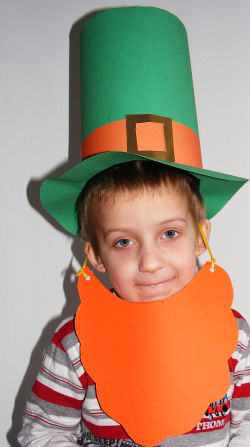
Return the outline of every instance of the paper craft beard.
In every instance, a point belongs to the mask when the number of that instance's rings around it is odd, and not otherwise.
[[[91,277],[88,281],[80,274],[78,286],[81,302],[76,315],[76,331],[81,344],[81,359],[84,367],[96,385],[98,401],[103,411],[113,419],[121,424],[132,440],[138,444],[149,447],[160,443],[169,436],[177,436],[189,431],[200,421],[210,403],[223,397],[230,386],[230,378],[228,360],[237,345],[238,329],[230,308],[232,303],[233,291],[230,279],[224,270],[216,265],[214,273],[210,271],[211,263],[206,263],[185,288],[176,294],[166,299],[149,303],[130,303],[115,296],[102,285],[88,269],[86,273]]]

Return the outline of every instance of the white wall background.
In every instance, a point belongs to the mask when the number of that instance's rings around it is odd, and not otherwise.
[[[250,0],[153,0],[149,1],[55,0],[2,0],[0,4],[1,80],[1,176],[1,296],[1,393],[0,446],[17,446],[15,437],[18,430],[26,396],[39,366],[41,354],[61,318],[70,315],[77,307],[77,294],[71,279],[72,268],[71,263],[72,255],[82,261],[82,246],[42,217],[38,197],[39,181],[57,168],[61,171],[63,166],[71,164],[79,158],[80,139],[77,59],[79,26],[75,22],[95,9],[121,5],[148,5],[161,7],[175,13],[184,23],[188,32],[204,167],[245,177],[250,176],[250,13]],[[211,243],[217,262],[229,272],[235,288],[235,307],[250,320],[249,293],[249,185],[246,185],[213,221]]]

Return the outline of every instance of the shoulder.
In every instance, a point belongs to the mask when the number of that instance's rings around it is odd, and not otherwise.
[[[250,336],[250,329],[248,324],[245,318],[237,311],[233,309],[232,310],[233,314],[236,320],[239,331],[239,340],[241,340],[245,343],[243,344],[248,344]]]
[[[70,316],[62,321],[58,326],[55,331],[52,340],[52,344],[56,346],[58,348],[63,351],[71,351],[73,347],[79,349],[79,344],[80,346],[79,340],[76,334],[75,327],[75,316]]]
[[[72,334],[75,330],[74,321],[74,317],[73,315],[60,322],[55,331],[53,339],[54,338],[56,338],[61,341],[68,335]]]
[[[230,369],[231,371],[235,371],[235,369],[241,365],[242,361],[246,361],[249,356],[250,352],[250,346],[249,342],[250,338],[250,329],[247,322],[241,314],[235,310],[231,309],[236,320],[238,328],[238,340],[237,345],[233,354],[229,361]]]
[[[79,378],[83,380],[85,385],[85,371],[82,364],[81,360],[80,351],[80,343],[77,337],[75,330],[75,318],[76,317],[72,316],[62,321],[56,329],[52,339],[51,343],[46,350],[44,356],[44,361],[51,362],[62,366],[63,365],[70,370],[74,370]]]

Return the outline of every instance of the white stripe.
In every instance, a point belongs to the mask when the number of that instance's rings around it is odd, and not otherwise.
[[[241,410],[239,409],[233,409],[231,412],[231,423],[233,428],[238,424],[245,418],[250,418],[250,409]]]
[[[53,358],[52,358],[48,355],[46,355],[43,360],[43,364],[46,370],[52,375],[62,379],[63,380],[68,381],[75,386],[81,389],[83,389],[83,388],[77,376],[75,371],[69,370],[68,366],[60,364],[61,363],[56,363]]]
[[[80,361],[76,366],[75,364],[75,369],[79,378],[80,377],[83,375],[84,375],[85,371]]]
[[[248,345],[249,341],[249,337],[248,335],[244,330],[240,329],[239,332],[239,338],[238,343],[244,347],[245,349]]]
[[[237,350],[233,353],[232,357],[235,361],[236,360],[240,361],[242,358],[242,352],[240,349],[239,351]],[[236,368],[238,368],[238,364],[237,363]]]
[[[82,411],[82,416],[84,421],[85,420],[88,422],[92,423],[93,425],[100,426],[119,426],[120,424],[108,417],[104,418],[98,418],[98,416],[96,415],[92,415],[89,413]]]
[[[249,374],[247,375],[238,375],[234,376],[235,384],[236,386],[240,386],[244,384],[249,384],[250,380],[250,376]],[[249,397],[247,396],[242,396],[245,397]]]
[[[234,388],[234,384],[232,384],[229,389],[227,393],[226,393],[228,400],[231,400],[232,398],[232,396]]]
[[[51,380],[43,376],[39,373],[37,379],[40,383],[64,395],[65,396],[72,397],[79,401],[80,402],[83,400],[85,392],[80,393],[74,392],[74,389],[69,389],[63,386],[61,386],[59,382],[53,382],[52,384]]]
[[[97,411],[101,410],[101,408],[98,402],[97,398],[88,398],[86,397],[83,404],[83,408],[85,408],[90,411]]]
[[[63,415],[58,415],[60,416],[48,414],[42,410],[42,408],[36,404],[29,402],[27,408],[27,412],[39,417],[44,420],[64,427],[72,427],[78,425],[80,421],[80,417],[71,417]]]
[[[80,344],[78,341],[78,343],[68,348],[67,349],[67,354],[71,361],[74,362],[78,361],[80,358]]]

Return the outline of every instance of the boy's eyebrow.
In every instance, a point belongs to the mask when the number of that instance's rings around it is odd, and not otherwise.
[[[186,224],[187,222],[188,221],[184,218],[176,217],[178,218],[173,218],[165,220],[161,222],[159,222],[159,227],[160,225],[169,224],[174,224],[172,225],[176,224],[181,223],[179,222]]]
[[[179,223],[185,224],[186,226],[186,219],[182,218],[172,218],[170,219],[168,219],[160,222],[159,221],[158,226],[168,225],[167,224],[175,225]],[[104,238],[106,238],[110,233],[117,232],[122,232],[129,231],[133,230],[128,227],[119,227],[117,228],[113,228],[109,229],[104,232]]]
[[[105,238],[110,234],[116,232],[120,232],[131,231],[130,229],[125,227],[120,227],[122,228],[112,228],[108,230],[107,229],[104,233],[104,238]]]

